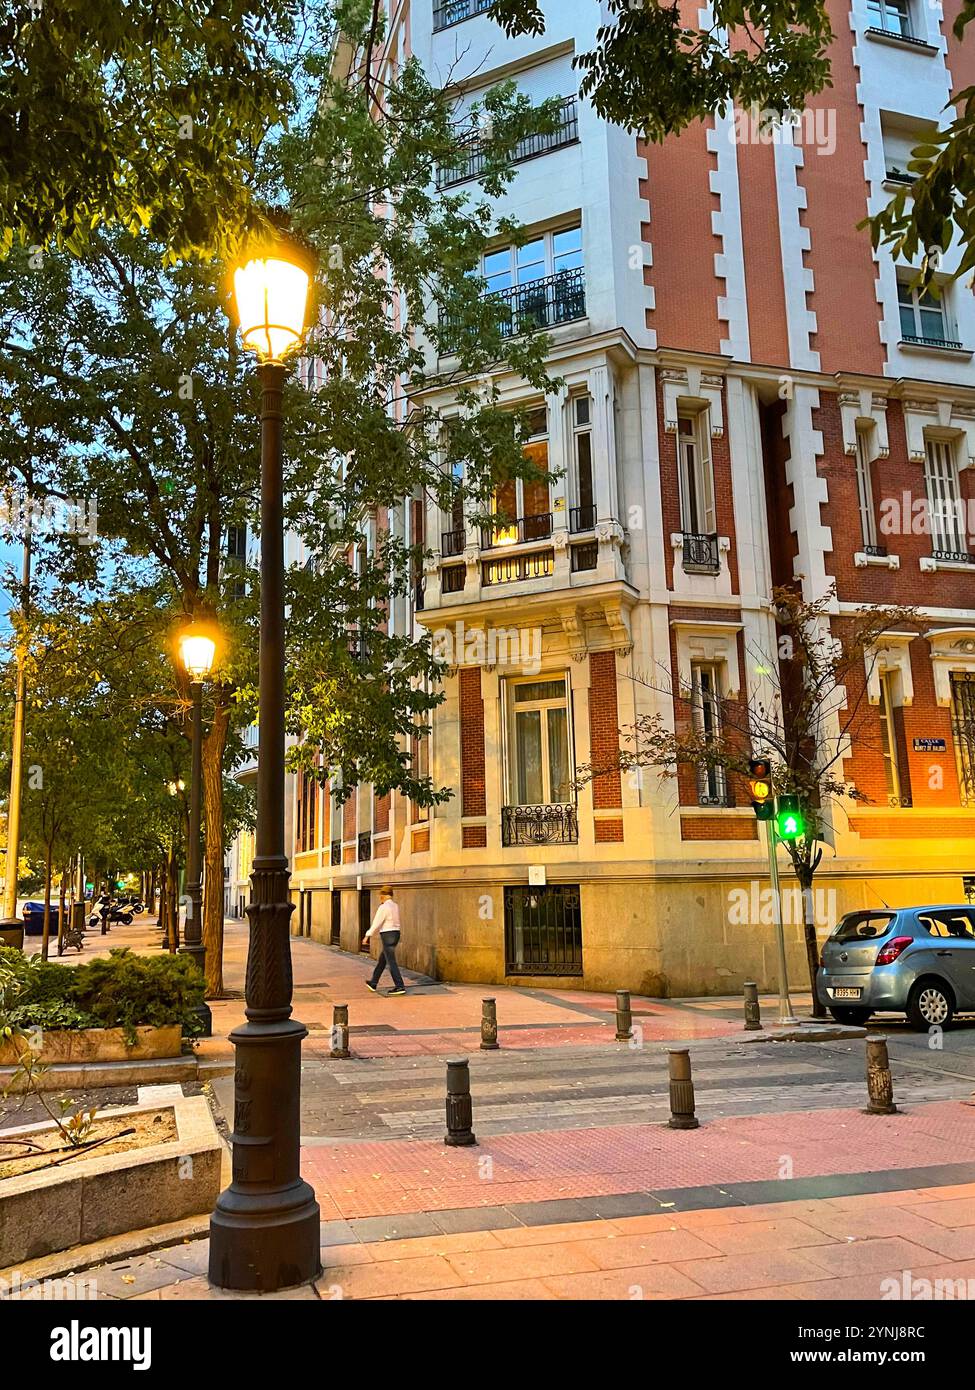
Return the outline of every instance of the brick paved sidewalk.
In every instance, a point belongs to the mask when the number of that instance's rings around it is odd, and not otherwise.
[[[683,1300],[708,1299],[865,1301],[898,1298],[970,1299],[975,1291],[975,1183],[965,1185],[558,1224],[512,1227],[419,1238],[325,1247],[323,1276],[313,1284],[268,1296],[276,1299],[535,1300]],[[102,1299],[196,1300],[237,1297],[211,1289],[206,1279],[207,1241],[198,1241],[89,1271]]]
[[[487,1207],[746,1182],[767,1182],[872,1170],[881,1146],[886,1171],[970,1162],[975,1152],[975,1107],[952,1100],[912,1106],[908,1112],[888,1117],[871,1116],[852,1109],[789,1112],[716,1119],[692,1131],[672,1131],[664,1125],[617,1125],[602,1128],[499,1134],[472,1148],[447,1148],[441,1141],[393,1140],[312,1145],[302,1149],[302,1173],[315,1187],[324,1221]]]
[[[615,994],[586,991],[525,989],[501,985],[444,984],[404,971],[410,993],[393,999],[365,989],[374,964],[368,955],[354,955],[302,938],[291,938],[295,994],[294,1013],[311,1031],[305,1047],[312,1055],[329,1051],[333,1004],[349,1004],[353,1053],[362,1057],[443,1055],[478,1043],[482,998],[496,997],[502,1040],[506,1046],[528,1049],[612,1042],[615,1032]],[[738,1035],[742,1030],[742,1012],[739,1000],[661,1001],[632,996],[633,1020],[647,1042],[678,1041]],[[206,1060],[231,1056],[228,1033],[244,1020],[243,990],[248,931],[246,924],[229,920],[225,925],[224,979],[234,998],[211,1002],[214,1035],[198,1044],[198,1055]],[[151,918],[142,917],[128,927],[116,923],[105,937],[89,931],[85,952],[63,958],[70,964],[107,954],[110,949],[125,946],[145,954],[159,951],[161,938]]]

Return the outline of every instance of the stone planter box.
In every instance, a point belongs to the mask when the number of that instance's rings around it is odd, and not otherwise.
[[[90,1062],[112,1062],[176,1057],[180,1055],[182,1036],[181,1026],[177,1024],[163,1027],[136,1027],[137,1043],[130,1047],[123,1029],[42,1030],[42,1048],[37,1056],[40,1063],[51,1064]],[[0,1044],[0,1066],[15,1066],[20,1055],[29,1046],[26,1037]]]
[[[22,950],[24,941],[24,928],[22,923],[14,921],[0,921],[0,947],[4,947]]]
[[[146,1104],[112,1109],[102,1113],[116,1117],[173,1112],[178,1139],[120,1153],[79,1157],[62,1166],[0,1180],[0,1272],[30,1260],[134,1231],[210,1213],[220,1192],[222,1146],[205,1097],[196,1096],[162,1104]],[[36,1124],[3,1132],[8,1137],[29,1137],[55,1126]]]

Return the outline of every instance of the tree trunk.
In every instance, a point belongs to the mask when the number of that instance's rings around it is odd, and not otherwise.
[[[812,997],[812,1017],[817,1018],[826,1018],[826,1010],[818,996],[816,985],[819,960],[819,951],[815,921],[815,910],[813,886],[814,876],[812,872],[804,872],[797,869],[797,876],[802,894],[804,925],[804,937],[810,986]]]
[[[53,846],[49,843],[46,849],[45,864],[45,880],[43,926],[42,934],[41,955],[43,960],[47,962],[49,955],[52,876]]]
[[[170,953],[176,953],[179,948],[179,921],[178,886],[177,849],[175,842],[169,853],[169,859],[167,869],[167,922],[169,947]]]
[[[205,838],[202,932],[206,953],[206,997],[215,999],[223,994],[224,886],[224,830],[223,759],[230,719],[230,706],[220,697],[216,705],[212,723],[203,743],[203,803]]]
[[[154,864],[148,873],[145,903],[147,912],[151,914],[155,911],[156,885],[156,867]]]
[[[158,925],[161,930],[162,940],[168,944],[169,938],[167,881],[168,883],[167,863],[164,859],[159,866],[159,885],[160,889]]]
[[[67,899],[67,891],[70,869],[66,867],[62,869],[59,898],[59,918],[57,942],[57,952],[60,957],[64,952],[64,938],[66,923]]]

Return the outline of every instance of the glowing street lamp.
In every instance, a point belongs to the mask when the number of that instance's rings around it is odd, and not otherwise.
[[[243,256],[232,277],[236,313],[244,345],[258,355],[262,395],[259,728],[256,833],[249,908],[249,946],[245,988],[247,1021],[230,1034],[236,1050],[232,1183],[219,1197],[210,1224],[209,1279],[219,1288],[268,1292],[311,1280],[320,1272],[320,1213],[313,1189],[300,1175],[300,1087],[301,1043],[308,1030],[291,1016],[293,994],[290,939],[290,869],[285,851],[284,564],[283,476],[281,423],[286,356],[299,350],[303,343],[314,263],[309,251],[278,231]]]
[[[217,641],[215,629],[197,620],[179,634],[177,643],[181,662],[189,678],[192,704],[191,768],[188,839],[186,861],[186,893],[187,907],[181,951],[193,959],[204,976],[206,962],[202,926],[202,701],[203,681],[210,675],[216,657]],[[212,1032],[212,1013],[203,1001],[197,1008],[206,1037]]]

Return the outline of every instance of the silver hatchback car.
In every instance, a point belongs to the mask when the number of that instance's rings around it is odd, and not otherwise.
[[[839,1023],[863,1024],[875,1011],[904,1013],[915,1028],[924,1032],[933,1026],[947,1027],[956,1012],[975,1011],[975,907],[951,904],[886,910],[852,912],[843,917],[822,947],[817,982],[818,996]]]

